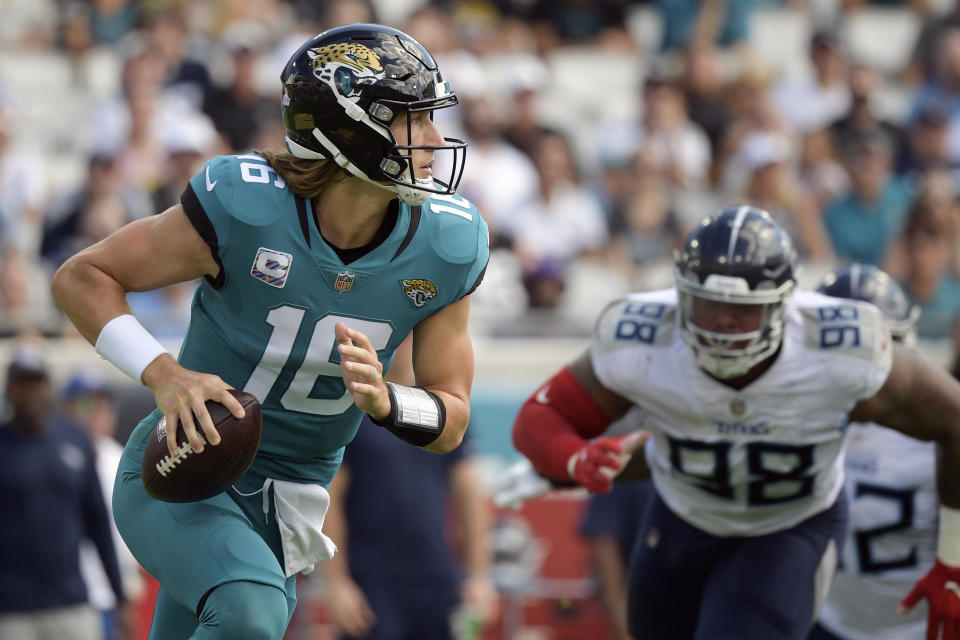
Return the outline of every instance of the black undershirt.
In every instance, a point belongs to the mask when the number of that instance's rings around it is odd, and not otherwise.
[[[348,264],[361,258],[381,245],[389,236],[395,227],[399,217],[399,201],[395,199],[389,203],[384,219],[371,241],[360,247],[344,249],[334,246],[320,231],[315,212],[313,219],[322,238],[338,256],[344,265]]]

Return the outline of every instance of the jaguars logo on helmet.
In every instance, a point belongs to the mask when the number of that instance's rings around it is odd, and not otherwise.
[[[313,61],[314,72],[318,74],[329,63],[339,63],[349,65],[361,73],[367,70],[374,74],[381,74],[383,70],[379,56],[367,47],[357,43],[341,43],[308,50],[308,55]]]
[[[437,295],[437,288],[435,284],[429,280],[423,279],[402,279],[401,283],[404,293],[413,303],[415,307],[419,308],[424,306],[428,300]]]
[[[312,68],[314,75],[344,96],[351,97],[359,95],[361,86],[372,83],[384,75],[379,55],[360,43],[338,43],[308,50],[307,55],[312,61]]]

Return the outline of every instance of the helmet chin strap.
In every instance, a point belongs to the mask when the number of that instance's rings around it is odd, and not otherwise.
[[[434,182],[432,177],[424,179],[415,179],[416,183],[423,188],[417,188],[398,183],[385,184],[372,179],[354,164],[332,144],[320,130],[315,128],[313,132],[314,137],[331,153],[333,161],[351,175],[380,188],[393,192],[405,203],[412,206],[423,205],[430,197]],[[321,153],[309,149],[295,142],[288,137],[286,141],[287,147],[295,156],[310,159],[329,159]]]

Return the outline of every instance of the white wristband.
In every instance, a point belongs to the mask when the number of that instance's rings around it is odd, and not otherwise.
[[[96,341],[95,349],[98,354],[135,380],[139,384],[143,384],[141,377],[145,368],[160,355],[168,352],[139,322],[132,314],[124,314],[111,319],[102,329]]]
[[[960,567],[960,510],[941,505],[939,512],[939,528],[937,557],[944,563],[954,567]]]

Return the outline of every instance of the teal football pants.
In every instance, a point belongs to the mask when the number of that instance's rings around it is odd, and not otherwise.
[[[115,520],[122,537],[138,561],[161,585],[150,638],[160,640],[212,639],[249,640],[280,640],[296,603],[295,577],[285,578],[280,559],[279,537],[272,499],[267,514],[263,514],[263,498],[260,492],[245,498],[234,492],[220,494],[208,500],[185,503],[168,503],[153,499],[144,490],[141,479],[141,461],[146,441],[160,417],[159,411],[154,411],[137,426],[125,447],[114,488],[113,505]]]

